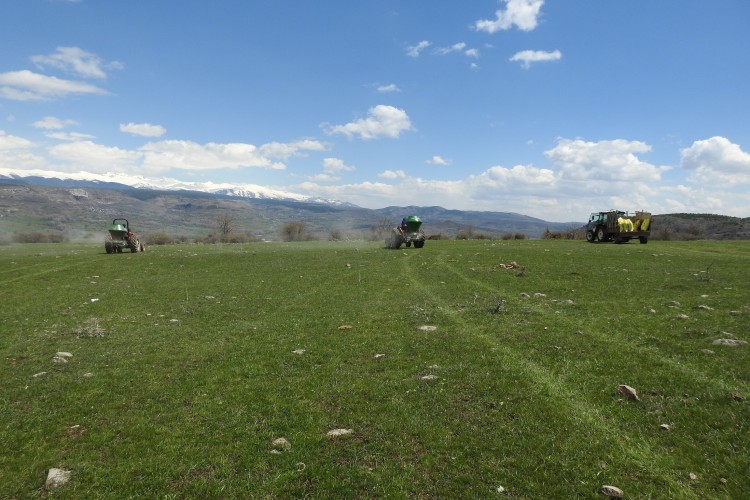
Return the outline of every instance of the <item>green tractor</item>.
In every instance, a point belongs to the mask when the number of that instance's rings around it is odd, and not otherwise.
[[[418,216],[414,215],[410,215],[402,220],[401,224],[397,227],[393,229],[385,241],[386,248],[393,249],[399,249],[403,243],[407,248],[413,244],[415,248],[422,248],[426,239],[424,233],[420,230],[422,222]]]
[[[123,249],[129,248],[132,253],[145,251],[145,247],[137,235],[130,230],[128,219],[114,219],[108,231],[109,233],[105,242],[105,249],[107,254],[116,253],[122,253]]]

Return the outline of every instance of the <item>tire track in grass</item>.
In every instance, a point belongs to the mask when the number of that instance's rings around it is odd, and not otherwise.
[[[451,324],[438,327],[461,332],[463,343],[470,339],[479,342],[495,355],[499,355],[503,372],[511,372],[521,377],[544,400],[552,402],[551,407],[559,407],[558,414],[563,415],[574,427],[585,431],[587,435],[606,444],[611,454],[621,454],[628,465],[623,470],[610,472],[616,476],[625,476],[629,471],[658,470],[654,476],[647,478],[649,485],[664,481],[666,490],[687,497],[693,496],[694,492],[676,477],[678,472],[674,470],[672,457],[657,451],[647,437],[635,436],[622,430],[617,421],[610,425],[606,424],[611,417],[602,407],[586,402],[590,394],[585,394],[575,389],[566,376],[554,372],[531,358],[523,348],[509,345],[462,317],[463,312],[450,307],[447,299],[441,296],[440,283],[424,283],[415,271],[407,266],[402,266],[402,276],[414,285],[421,284],[419,292],[446,314],[444,319]],[[443,270],[464,281],[484,290],[494,290],[486,283],[469,278],[448,263],[436,261]],[[593,489],[601,485],[591,483]],[[603,461],[609,457],[598,457]],[[669,474],[659,474],[660,470]]]

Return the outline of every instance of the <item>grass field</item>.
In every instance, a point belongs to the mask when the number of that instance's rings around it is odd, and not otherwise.
[[[0,247],[0,498],[59,497],[237,498],[334,497],[489,498],[597,498],[602,485],[618,486],[628,498],[747,498],[750,493],[750,344],[713,345],[714,339],[750,340],[750,242],[633,243],[624,245],[538,240],[532,241],[428,241],[423,249],[384,250],[379,243],[327,242],[149,247],[144,254],[105,255],[103,245],[21,245]],[[49,468],[71,470],[70,482],[60,488],[44,488]],[[623,383],[636,389],[640,400],[631,400],[615,391]],[[351,429],[351,434],[329,438],[332,429]],[[58,351],[72,353],[65,363],[53,359]],[[289,445],[272,445],[281,436]]]

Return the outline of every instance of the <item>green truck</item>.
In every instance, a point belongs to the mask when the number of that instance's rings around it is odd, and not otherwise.
[[[648,212],[638,211],[631,215],[624,211],[614,210],[592,213],[586,227],[586,237],[587,241],[592,243],[599,242],[608,242],[613,241],[618,244],[627,242],[634,238],[638,238],[641,244],[646,244],[650,236],[652,215]]]

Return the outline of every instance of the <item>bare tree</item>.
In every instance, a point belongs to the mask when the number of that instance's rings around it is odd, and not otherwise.
[[[217,218],[217,225],[218,231],[221,241],[225,241],[229,240],[230,236],[233,232],[235,228],[235,218],[229,212],[225,212]]]

